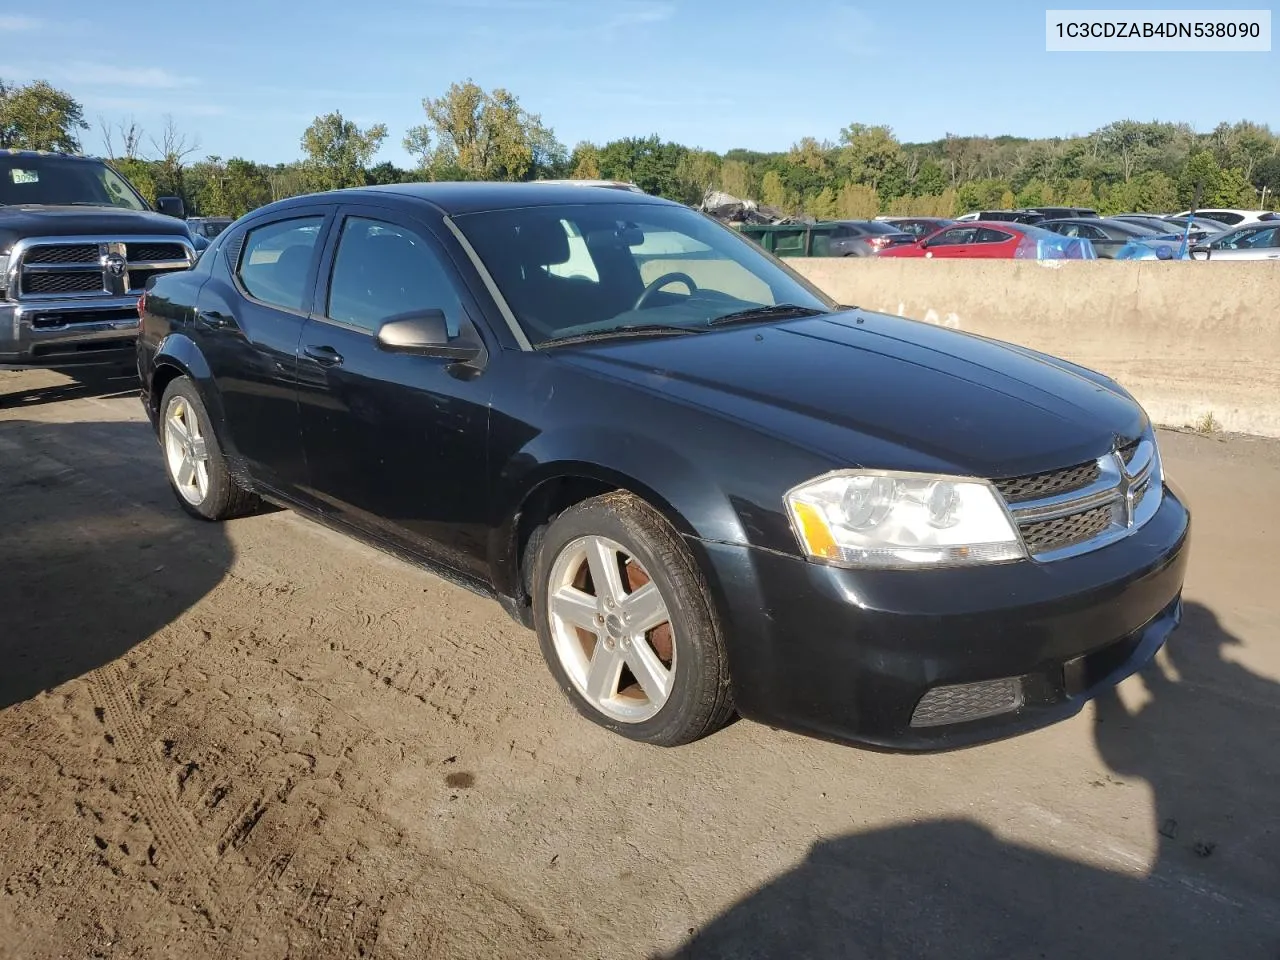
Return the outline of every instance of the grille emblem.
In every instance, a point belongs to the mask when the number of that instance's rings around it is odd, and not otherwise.
[[[125,259],[118,254],[113,253],[106,256],[104,264],[107,271],[113,278],[120,278],[124,276],[127,266]]]
[[[1118,471],[1117,491],[1122,497],[1125,527],[1132,527],[1134,522],[1135,496],[1134,475],[1130,474],[1122,454],[1118,450],[1112,452]]]

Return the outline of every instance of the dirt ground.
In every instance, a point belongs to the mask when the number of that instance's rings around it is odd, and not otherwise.
[[[0,373],[0,956],[7,958],[365,958],[1130,957],[1280,958],[1280,443],[1176,434],[1162,436],[1169,471],[1196,511],[1186,619],[1155,667],[1070,721],[1021,738],[944,755],[896,756],[831,745],[741,721],[702,743],[671,751],[631,744],[581,720],[558,693],[529,634],[490,603],[284,511],[213,526],[188,519],[168,493],[156,448],[128,382],[82,385],[48,373]]]

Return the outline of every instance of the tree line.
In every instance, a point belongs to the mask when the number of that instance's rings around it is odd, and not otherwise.
[[[514,94],[502,88],[486,91],[468,79],[422,102],[423,122],[406,131],[401,142],[416,164],[410,168],[373,160],[389,136],[385,123],[362,128],[336,111],[319,117],[301,134],[297,161],[271,165],[239,157],[198,156],[201,146],[167,117],[163,130],[150,136],[131,120],[98,124],[109,160],[151,201],[162,195],[182,196],[192,214],[238,216],[273,200],[319,190],[375,184],[440,180],[614,179],[634,182],[646,192],[695,205],[714,189],[789,213],[828,218],[867,218],[883,213],[949,216],[976,209],[1054,204],[1096,207],[1102,213],[1175,210],[1189,206],[1199,186],[1202,206],[1275,207],[1280,185],[1280,139],[1268,126],[1242,121],[1199,134],[1186,123],[1118,121],[1085,135],[1041,139],[953,135],[925,143],[900,143],[890,127],[852,123],[832,141],[806,137],[786,151],[767,152],[737,149],[720,154],[648,136],[565,147],[539,116],[526,110]],[[81,103],[44,81],[15,86],[0,79],[0,147],[77,151],[88,126]]]

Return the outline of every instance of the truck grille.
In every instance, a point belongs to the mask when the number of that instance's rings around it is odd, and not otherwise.
[[[23,277],[23,292],[30,294],[75,294],[91,292],[105,294],[102,273],[98,271],[93,272],[55,273],[39,273]]]
[[[1149,520],[1162,500],[1163,478],[1154,436],[1149,430],[1145,437],[1119,445],[1103,457],[1058,470],[992,481],[1008,506],[1029,554],[1037,560],[1050,561],[1092,550],[1123,537]]]
[[[11,270],[17,272],[16,299],[21,300],[77,299],[120,297],[141,293],[149,279],[157,274],[189,269],[195,259],[194,250],[189,243],[177,238],[148,236],[115,238],[67,237],[32,238],[18,241],[11,254]]]
[[[74,245],[55,245],[39,246],[32,248],[25,258],[25,262],[31,264],[86,263],[96,263],[99,259],[99,252],[97,244],[78,244]]]
[[[184,249],[177,244],[135,243],[125,242],[127,260],[133,262],[176,261],[185,261],[186,257]]]

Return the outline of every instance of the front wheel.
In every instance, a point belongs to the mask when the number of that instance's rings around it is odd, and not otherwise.
[[[542,653],[559,684],[574,706],[589,719],[627,738],[664,746],[677,746],[703,737],[722,727],[734,711],[722,630],[700,571],[675,532],[661,515],[633,495],[617,492],[585,501],[556,516],[540,543],[533,573],[533,610]]]
[[[160,438],[168,480],[180,504],[188,513],[198,518],[213,521],[223,520],[253,512],[261,503],[255,495],[239,486],[229,472],[203,402],[193,382],[187,376],[179,376],[168,385],[161,400]]]

